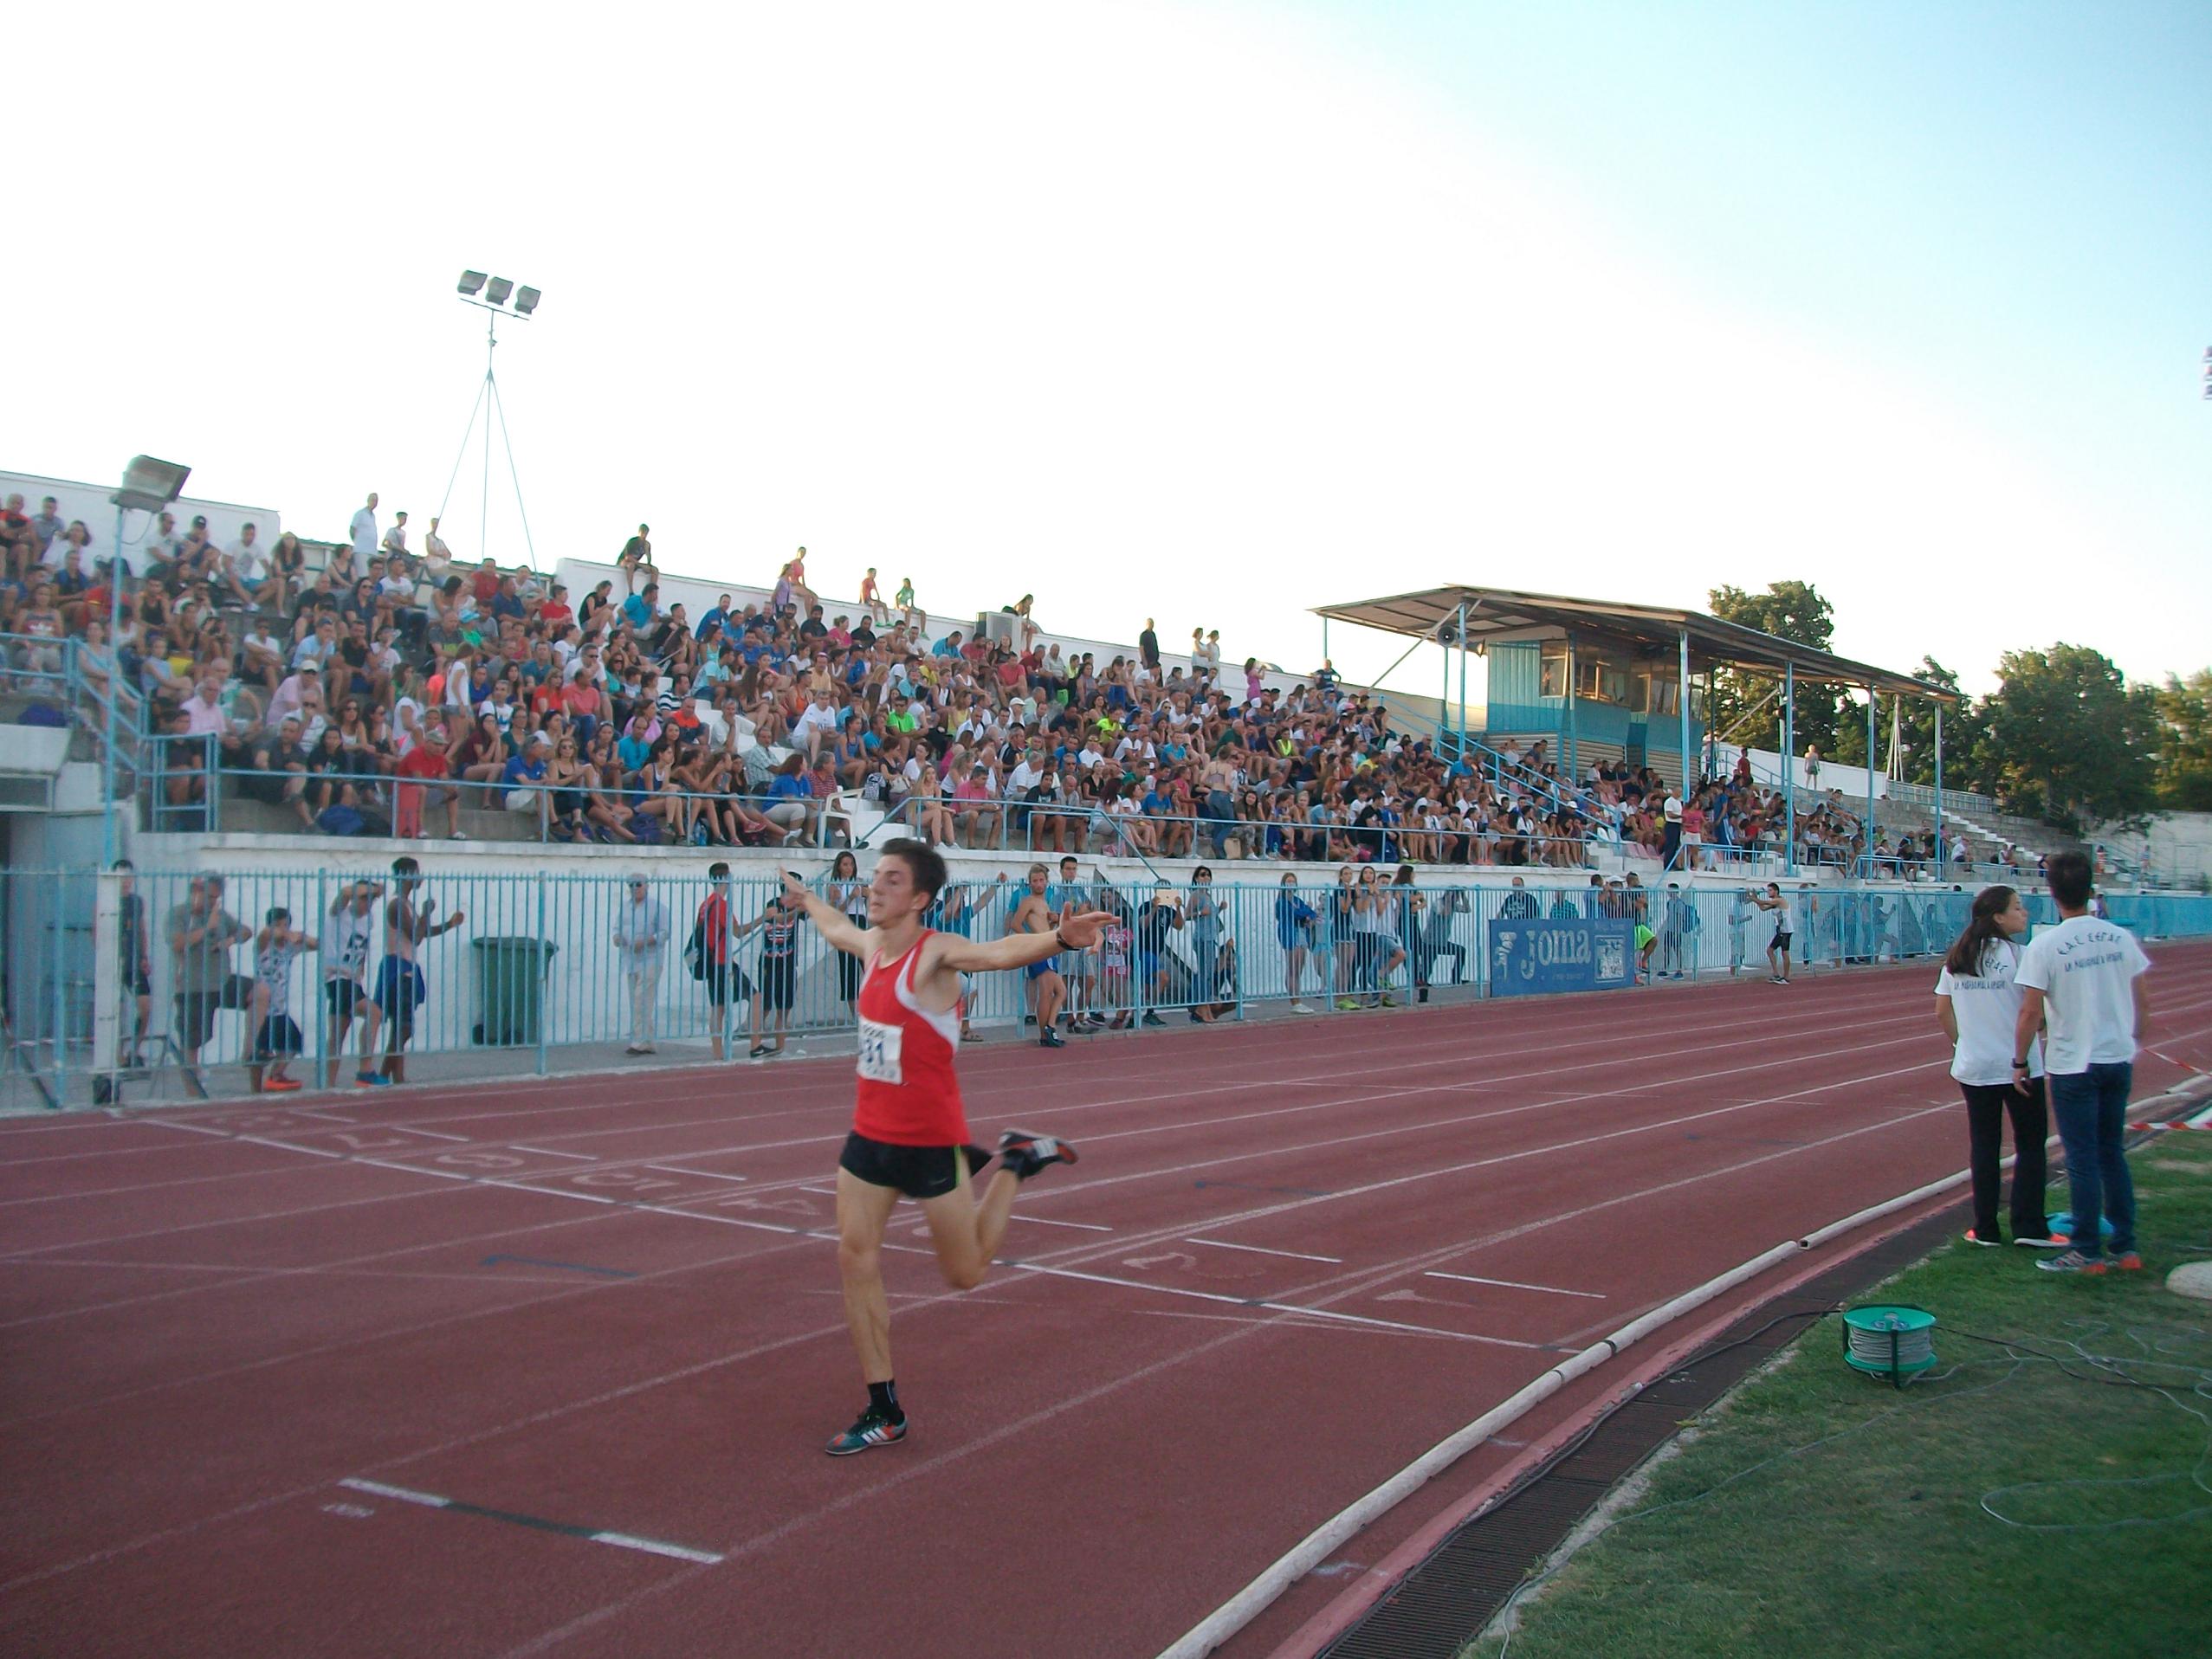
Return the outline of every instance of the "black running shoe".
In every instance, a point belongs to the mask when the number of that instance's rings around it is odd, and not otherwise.
[[[895,1445],[906,1436],[908,1424],[902,1413],[896,1420],[871,1409],[863,1413],[849,1429],[831,1440],[825,1449],[831,1456],[851,1456],[875,1447]]]
[[[1067,1046],[1064,1038],[1055,1030],[1048,1027],[1043,1030],[1038,1039],[1039,1046],[1049,1049],[1059,1049]]]
[[[1055,1138],[1009,1129],[1001,1135],[999,1150],[1003,1166],[1012,1171],[1022,1179],[1026,1179],[1052,1163],[1075,1164],[1078,1159],[1075,1147]]]

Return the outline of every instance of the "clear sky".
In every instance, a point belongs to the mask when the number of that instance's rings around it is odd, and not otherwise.
[[[1835,601],[1839,650],[1903,668],[1929,651],[1982,688],[2004,648],[2077,640],[2146,678],[2212,660],[2212,405],[2199,400],[2199,356],[2212,341],[2212,10],[2196,3],[1048,4],[630,9],[597,31],[560,10],[385,6],[368,14],[217,3],[191,10],[42,7],[11,25],[11,59],[54,90],[15,137],[18,251],[1,281],[16,394],[0,419],[0,466],[100,481],[140,449],[193,464],[193,494],[276,507],[303,533],[337,534],[368,488],[422,524],[443,496],[482,370],[482,319],[452,297],[463,265],[541,287],[540,319],[506,328],[499,370],[539,557],[610,556],[642,518],[666,569],[764,584],[798,543],[825,591],[851,593],[867,564],[947,611],[1035,596],[1045,625],[1108,638],[1219,626],[1226,652],[1310,668],[1320,649],[1310,605],[1458,580],[1700,606],[1710,586],[1803,577]],[[457,552],[521,553],[508,491],[480,522],[481,455],[463,465],[445,526]],[[1398,649],[1336,632],[1339,666],[1371,675]]]

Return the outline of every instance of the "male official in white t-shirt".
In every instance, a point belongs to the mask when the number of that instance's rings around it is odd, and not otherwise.
[[[2093,879],[2087,858],[2067,852],[2050,859],[2046,879],[2062,920],[2055,927],[2038,932],[2023,952],[2015,980],[2023,992],[2012,1057],[2015,1077],[2027,1077],[2033,1039],[2042,1030],[2048,1090],[2068,1165],[2073,1248],[2036,1265],[2049,1272],[2103,1274],[2107,1268],[2101,1221],[2111,1220],[2112,1264],[2127,1270],[2143,1268],[2135,1247],[2133,1188],[2122,1144],[2138,1032],[2148,1017],[2144,982],[2149,961],[2131,933],[2089,913]]]

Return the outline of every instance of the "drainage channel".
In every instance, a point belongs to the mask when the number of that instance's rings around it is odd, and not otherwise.
[[[1456,1659],[1527,1575],[1541,1565],[1614,1486],[1677,1434],[1683,1421],[1699,1413],[1834,1307],[1923,1257],[1957,1233],[1964,1206],[1956,1204],[1750,1310],[1684,1363],[1624,1404],[1585,1438],[1567,1446],[1452,1533],[1357,1623],[1323,1650],[1323,1659]]]

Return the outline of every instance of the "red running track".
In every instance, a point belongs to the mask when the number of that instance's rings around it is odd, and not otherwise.
[[[841,1461],[819,1451],[861,1398],[836,1291],[828,1178],[851,1106],[844,1063],[566,1080],[0,1125],[0,1475],[15,1500],[0,1556],[0,1643],[11,1652],[213,1654],[1129,1656],[1156,1653],[1316,1525],[1569,1351],[1772,1244],[1960,1167],[1964,1140],[1921,965],[1772,985],[1746,983],[1103,1039],[1055,1056],[1008,1045],[965,1057],[978,1134],[1015,1123],[1078,1139],[1084,1159],[1025,1191],[1000,1269],[976,1293],[945,1294],[909,1209],[893,1231],[894,1352],[915,1431],[902,1446]],[[2212,946],[2162,949],[2139,1094],[2212,1067]],[[1237,1646],[1258,1651],[1329,1592],[1314,1578]]]

